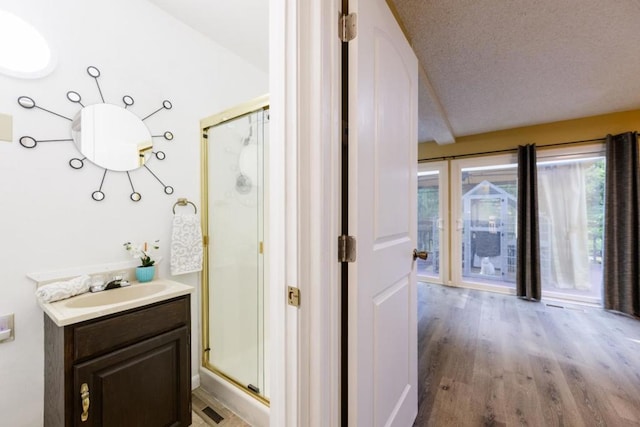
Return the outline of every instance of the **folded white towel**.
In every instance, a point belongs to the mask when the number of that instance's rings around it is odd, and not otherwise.
[[[173,221],[171,249],[171,275],[177,275],[201,271],[203,258],[202,234],[199,216],[195,214],[175,214]]]
[[[67,281],[56,282],[47,284],[40,287],[35,291],[35,295],[43,302],[52,302],[72,297],[73,296],[88,292],[91,284],[91,278],[87,275],[83,275]]]

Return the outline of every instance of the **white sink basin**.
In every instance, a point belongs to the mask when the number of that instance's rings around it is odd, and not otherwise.
[[[138,284],[125,287],[100,292],[83,294],[83,295],[66,300],[65,306],[69,308],[81,308],[105,306],[152,296],[161,292],[167,289],[169,285],[162,283],[151,283],[147,284]]]
[[[57,326],[64,326],[139,307],[188,294],[194,291],[193,287],[170,280],[161,279],[145,283],[134,283],[127,287],[114,289],[95,293],[87,293],[67,299],[45,304],[39,299],[38,304]]]

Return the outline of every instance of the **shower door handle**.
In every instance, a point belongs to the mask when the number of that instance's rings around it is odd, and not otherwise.
[[[426,260],[428,256],[428,253],[425,251],[417,251],[417,249],[414,249],[413,252],[413,258],[414,262],[417,258],[423,259],[421,260]]]

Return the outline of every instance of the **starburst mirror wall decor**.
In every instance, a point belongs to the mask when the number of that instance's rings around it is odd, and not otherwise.
[[[90,196],[97,201],[105,200],[105,194],[102,190],[108,172],[126,172],[131,188],[130,199],[135,202],[141,201],[142,196],[135,188],[130,172],[143,167],[163,186],[165,194],[173,194],[174,188],[167,185],[149,168],[148,163],[152,156],[159,160],[167,158],[164,152],[159,150],[154,151],[153,138],[161,138],[170,142],[174,137],[172,132],[167,131],[159,135],[151,135],[144,121],[158,112],[171,109],[172,105],[170,101],[164,100],[161,107],[140,119],[128,109],[134,104],[134,99],[129,94],[122,97],[123,106],[106,103],[98,79],[100,75],[99,69],[91,65],[87,69],[88,75],[95,80],[102,103],[84,106],[80,93],[68,90],[66,97],[70,102],[78,104],[81,108],[73,118],[65,116],[38,105],[32,98],[25,96],[18,97],[18,104],[24,108],[41,110],[71,122],[71,138],[61,139],[36,139],[31,136],[23,136],[18,140],[24,148],[35,149],[40,142],[72,141],[82,156],[69,159],[69,167],[78,170],[83,168],[86,160],[105,170],[98,189]]]

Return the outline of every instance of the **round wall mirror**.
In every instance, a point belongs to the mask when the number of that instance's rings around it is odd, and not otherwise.
[[[71,168],[78,170],[84,168],[86,159],[104,170],[98,190],[92,192],[92,198],[97,201],[103,201],[106,196],[102,190],[108,171],[126,172],[131,189],[130,199],[135,202],[141,201],[142,196],[135,188],[133,178],[128,172],[143,167],[163,186],[165,194],[173,194],[174,188],[165,184],[146,164],[153,154],[159,160],[163,160],[167,157],[162,150],[153,151],[153,138],[163,138],[168,141],[175,139],[173,133],[169,131],[159,134],[152,135],[144,123],[146,119],[163,110],[172,109],[172,102],[164,100],[161,107],[141,118],[126,109],[134,104],[134,99],[128,95],[121,97],[125,107],[106,103],[98,79],[101,73],[99,69],[90,65],[86,71],[95,81],[102,103],[93,105],[85,106],[81,94],[72,90],[68,91],[66,96],[69,101],[80,106],[81,110],[72,118],[43,107],[27,96],[20,96],[17,101],[20,106],[26,109],[43,111],[71,122],[71,138],[39,139],[26,135],[19,138],[19,143],[25,148],[34,149],[42,142],[55,142],[66,141],[73,142],[78,150],[84,157],[70,159],[68,163]]]
[[[110,104],[96,104],[82,108],[73,119],[71,133],[74,142],[79,151],[89,160],[103,168],[116,171],[130,171],[141,167],[151,155],[153,146],[152,137],[148,129],[141,119],[131,112],[119,106]]]

